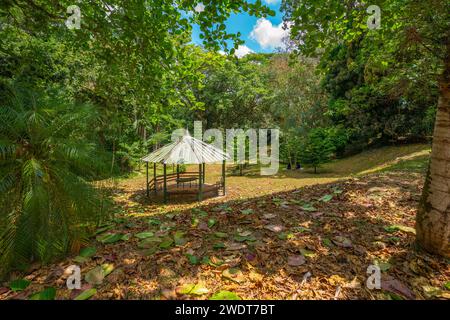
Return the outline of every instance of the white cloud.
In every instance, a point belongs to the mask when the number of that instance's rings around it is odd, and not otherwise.
[[[283,28],[283,23],[281,23],[277,26],[275,26],[268,20],[264,18],[260,18],[257,22],[252,31],[250,35],[250,38],[258,42],[260,46],[264,49],[273,49],[285,46],[282,40],[287,37],[288,37],[290,32],[289,27],[285,30]]]
[[[198,3],[196,7],[194,9],[197,13],[201,13],[205,11],[205,5],[201,2],[199,3]]]
[[[265,0],[263,1],[269,5],[275,4],[281,1],[282,0]]]
[[[255,52],[246,46],[244,45],[239,45],[238,49],[235,51],[235,55],[237,58],[241,58],[247,55],[248,54]]]

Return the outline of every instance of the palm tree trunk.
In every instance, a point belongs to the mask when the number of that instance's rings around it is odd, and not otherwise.
[[[417,242],[423,249],[446,257],[450,257],[450,63],[448,45],[444,72],[439,82],[440,86],[440,94],[437,111],[434,132],[430,166],[427,175],[422,196],[416,218]]]

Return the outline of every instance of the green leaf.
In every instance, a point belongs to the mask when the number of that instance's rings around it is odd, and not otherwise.
[[[304,249],[300,249],[301,254],[306,257],[312,258],[316,256],[316,254],[312,251],[311,251]]]
[[[214,244],[213,248],[216,249],[221,249],[225,248],[225,244],[221,242]]]
[[[200,284],[185,284],[180,287],[176,289],[176,292],[180,294],[191,295],[202,295],[208,293],[209,291],[208,289]]]
[[[227,238],[228,236],[228,234],[227,233],[219,232],[215,232],[214,235],[215,237],[220,238]]]
[[[240,212],[245,215],[248,215],[253,213],[255,211],[252,209],[243,209],[245,210],[241,210]]]
[[[24,279],[18,279],[10,282],[9,286],[11,290],[15,292],[19,291],[23,291],[25,289],[30,285],[31,281]]]
[[[389,226],[385,226],[384,229],[384,230],[391,233],[397,231],[401,231],[409,233],[416,234],[416,232],[414,228],[402,225],[393,225]]]
[[[200,222],[200,219],[196,218],[198,217],[193,217],[191,221],[191,226],[193,227],[197,227]]]
[[[96,248],[94,247],[87,247],[82,249],[81,248],[79,255],[80,256],[85,258],[89,258],[96,254]]]
[[[192,212],[202,218],[206,217],[207,215],[208,217],[208,212],[207,212],[203,210],[197,209],[199,208],[196,208],[192,209]]]
[[[150,218],[148,221],[149,224],[154,225],[160,225],[161,223],[162,222],[158,219]]]
[[[214,294],[209,300],[241,300],[241,299],[236,293],[224,290],[223,290]]]
[[[160,238],[152,237],[153,238],[148,238],[143,240],[138,243],[138,248],[142,249],[146,249],[152,247],[159,246],[159,244],[161,241],[161,239]]]
[[[54,300],[56,296],[56,289],[52,287],[49,287],[39,292],[34,294],[29,297],[29,300]]]
[[[449,281],[444,284],[444,288],[447,288],[445,289],[450,290],[450,281]]]
[[[295,235],[293,233],[283,232],[279,234],[278,233],[278,238],[281,240],[286,240],[295,238]]]
[[[89,258],[84,257],[80,256],[76,256],[73,260],[78,263],[81,264],[85,263],[85,262],[89,261]]]
[[[313,212],[317,210],[314,206],[309,203],[304,204],[302,207],[301,205],[302,210],[306,211]]]
[[[97,230],[95,233],[95,235],[101,234],[102,233],[115,227],[113,226],[115,225],[106,225],[108,226],[104,226],[98,229]]]
[[[174,239],[175,245],[179,246],[183,246],[186,242],[186,240],[182,237],[186,234],[184,232],[178,231],[174,233]]]
[[[114,265],[112,264],[105,263],[107,264],[102,264],[101,266],[104,277],[108,276],[114,269]]]
[[[97,237],[97,240],[102,243],[105,244],[109,244],[117,242],[121,240],[122,240],[123,236],[122,234],[110,233],[112,234],[107,234]]]
[[[324,238],[323,240],[322,238],[322,242],[324,246],[331,248],[333,247],[333,245],[332,241],[328,238]]]
[[[307,232],[311,232],[311,229],[301,226],[296,226],[298,227],[293,227],[292,230],[293,232],[300,233]]]
[[[223,205],[220,205],[214,208],[213,210],[216,211],[221,212],[219,211],[232,212],[232,208],[229,206],[225,204],[221,204]]]
[[[190,254],[185,255],[187,256],[190,263],[194,265],[197,265],[199,263],[199,259],[194,255]]]
[[[207,224],[209,228],[211,228],[216,224],[216,220],[211,218],[211,219],[208,220],[208,224]]]
[[[333,199],[333,195],[329,194],[327,194],[323,196],[318,200],[324,202],[328,202]]]
[[[154,233],[149,231],[145,232],[143,232],[135,234],[135,238],[136,237],[140,239],[145,239],[151,237],[155,236],[154,235]]]
[[[161,243],[160,243],[159,247],[162,249],[167,249],[171,247],[174,242],[172,238],[168,237],[166,237],[166,239],[165,237]]]
[[[389,270],[392,266],[389,262],[383,261],[377,259],[374,261],[374,265],[378,266],[382,272],[385,272]]]
[[[97,290],[94,288],[92,288],[84,291],[76,297],[75,296],[74,300],[87,300],[91,298],[91,297],[97,293]]]

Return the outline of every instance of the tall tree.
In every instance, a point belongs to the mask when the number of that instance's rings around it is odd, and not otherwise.
[[[338,43],[349,46],[361,37],[365,39],[367,47],[371,51],[373,60],[382,59],[385,54],[397,51],[407,54],[412,50],[429,60],[429,70],[438,70],[439,74],[434,75],[439,85],[439,92],[430,167],[416,219],[417,241],[420,246],[431,252],[450,257],[450,154],[449,150],[450,134],[450,15],[450,3],[445,0],[433,0],[425,1],[415,0],[399,1],[385,0],[371,1],[370,5],[378,5],[381,15],[377,17],[376,12],[368,10],[368,4],[353,0],[325,0],[319,1],[283,0],[283,6],[287,19],[293,23],[292,38],[297,44],[300,53],[313,55],[327,53]],[[397,67],[397,61],[392,61],[389,67]],[[371,22],[378,20],[380,28]]]

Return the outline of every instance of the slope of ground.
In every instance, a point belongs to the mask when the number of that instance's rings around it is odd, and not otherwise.
[[[176,203],[165,206],[152,203],[145,197],[141,178],[122,181],[116,194],[117,215],[114,223],[104,227],[90,244],[83,257],[73,256],[53,265],[41,267],[37,265],[24,277],[32,283],[24,291],[14,292],[5,284],[0,290],[0,299],[25,298],[46,288],[55,288],[57,299],[71,299],[84,291],[93,294],[92,299],[206,299],[216,297],[251,299],[449,299],[450,261],[424,253],[414,247],[414,221],[417,204],[420,196],[426,157],[401,154],[406,160],[394,161],[397,156],[372,166],[380,166],[380,173],[331,182],[325,179],[345,179],[343,175],[325,178],[315,178],[304,172],[290,173],[271,178],[234,177],[229,179],[230,195],[200,203]],[[83,289],[71,291],[66,288],[67,273],[63,272],[71,265],[80,265],[83,278]],[[369,289],[366,285],[370,265],[377,265],[382,272],[381,289]],[[308,179],[314,179],[322,184],[304,187]],[[357,173],[368,169],[358,168]]]

